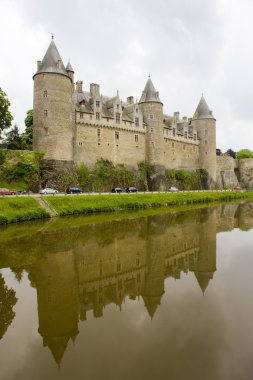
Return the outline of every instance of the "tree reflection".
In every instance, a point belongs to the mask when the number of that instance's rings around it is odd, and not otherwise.
[[[9,326],[12,322],[15,316],[15,312],[13,310],[13,306],[16,304],[17,300],[15,292],[13,289],[9,289],[6,285],[3,277],[1,273],[0,274],[0,338],[1,340]]]

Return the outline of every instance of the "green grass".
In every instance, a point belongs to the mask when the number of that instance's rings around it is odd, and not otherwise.
[[[144,209],[146,208],[170,206],[190,205],[204,203],[228,201],[239,199],[253,199],[253,193],[248,192],[242,193],[227,191],[223,191],[211,192],[197,192],[171,193],[141,194],[125,194],[103,195],[90,195],[68,196],[46,197],[47,202],[54,208],[59,215],[88,214],[102,212],[112,212],[122,210]]]
[[[0,224],[6,224],[15,222],[26,221],[37,219],[46,218],[50,216],[39,204],[34,198],[28,197],[0,197]]]
[[[0,181],[0,188],[7,188],[11,190],[16,190],[20,191],[27,190],[29,186],[25,183],[21,181],[16,182],[11,184],[6,181]]]

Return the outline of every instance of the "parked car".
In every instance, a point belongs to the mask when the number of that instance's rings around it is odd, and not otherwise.
[[[178,192],[179,190],[179,189],[175,187],[171,187],[167,190],[170,192]]]
[[[68,189],[67,187],[66,193],[69,194],[78,194],[83,193],[83,190],[77,187],[69,187]]]
[[[139,190],[135,187],[128,187],[126,190],[127,193],[137,193],[138,191]]]
[[[17,191],[15,190],[10,190],[6,188],[0,188],[0,195],[16,195],[17,193]]]
[[[48,188],[48,187],[40,191],[40,194],[45,194],[43,195],[52,194],[54,195],[58,193],[58,191],[52,188]]]
[[[116,188],[113,188],[111,192],[114,193],[122,193],[123,192],[122,188],[118,187],[114,187]]]

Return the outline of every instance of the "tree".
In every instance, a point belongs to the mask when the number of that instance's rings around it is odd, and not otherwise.
[[[4,141],[3,142],[3,146],[8,149],[13,150],[21,150],[22,148],[22,141],[17,125],[14,125],[14,126],[10,131],[6,133],[6,137]]]
[[[33,110],[31,109],[27,111],[27,115],[24,121],[26,126],[25,132],[21,135],[23,149],[27,149],[31,150],[32,149],[33,135]]]
[[[227,155],[235,159],[236,157],[236,152],[231,149],[228,149],[226,152]]]
[[[252,151],[248,149],[243,149],[239,151],[238,151],[236,155],[237,160],[238,159],[249,158],[253,158],[253,151]]]
[[[154,166],[147,162],[148,161],[143,161],[138,163],[138,167],[140,175],[140,178],[143,183],[145,191],[147,191],[149,190],[149,186],[150,178],[152,174],[154,171]]]
[[[0,139],[2,131],[9,128],[13,119],[11,112],[9,111],[10,103],[6,95],[2,89],[0,87]]]

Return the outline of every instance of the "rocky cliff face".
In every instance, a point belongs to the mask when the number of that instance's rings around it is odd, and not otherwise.
[[[228,156],[216,156],[217,172],[216,180],[217,182],[218,188],[223,189],[227,189],[234,188],[237,184],[238,186],[238,179],[235,173],[235,170],[237,166],[237,160],[234,160],[232,157]]]

